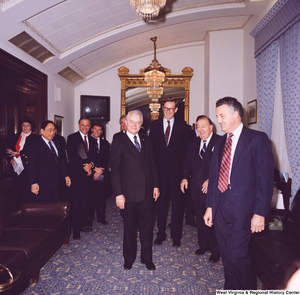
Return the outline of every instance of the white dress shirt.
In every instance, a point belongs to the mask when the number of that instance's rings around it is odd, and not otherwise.
[[[243,123],[242,123],[232,132],[233,134],[232,140],[231,155],[230,167],[229,176],[229,184],[230,182],[230,178],[231,174],[232,166],[233,161],[235,152],[238,142],[240,136],[243,128]],[[227,139],[229,135],[230,134],[227,134]]]

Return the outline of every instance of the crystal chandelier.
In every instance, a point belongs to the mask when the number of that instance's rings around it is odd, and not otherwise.
[[[136,13],[140,16],[141,16],[145,19],[151,19],[158,16],[160,9],[164,7],[166,3],[166,0],[130,0],[130,5],[136,9]]]
[[[147,84],[148,88],[147,93],[149,91],[161,91],[160,88],[162,88],[162,83],[164,82],[165,78],[165,70],[159,63],[156,59],[156,43],[157,37],[152,37],[151,39],[154,43],[154,59],[153,59],[151,64],[146,68],[144,70],[145,75],[144,79]]]
[[[152,100],[155,99],[156,99],[160,98],[163,93],[163,87],[159,87],[159,89],[155,90],[151,90],[149,86],[147,89],[147,92],[149,96]]]

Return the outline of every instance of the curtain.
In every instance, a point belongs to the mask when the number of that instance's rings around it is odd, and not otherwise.
[[[300,142],[300,21],[287,30],[279,39],[280,41],[280,58],[281,80],[282,95],[283,105],[284,123],[286,138],[287,151],[293,175],[292,184],[292,194],[291,203],[300,186],[300,147],[299,149]]]
[[[257,90],[257,98],[258,120],[258,125],[259,129],[267,134],[270,139],[271,137],[272,125],[274,105],[275,89],[276,81],[277,61],[278,51],[278,40],[276,40],[257,56],[256,61],[256,68]]]
[[[293,177],[287,152],[285,131],[284,128],[283,107],[282,98],[281,82],[280,65],[280,54],[278,54],[277,70],[276,77],[276,83],[274,103],[274,108],[272,128],[271,141],[274,158],[274,167],[278,169],[278,171],[283,172],[287,172],[290,178],[294,178]]]

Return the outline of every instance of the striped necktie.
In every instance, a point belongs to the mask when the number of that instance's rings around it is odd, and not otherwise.
[[[164,137],[165,135],[165,142],[167,147],[168,145],[169,138],[170,132],[170,121],[169,120],[167,121],[168,125],[165,132]]]
[[[139,143],[137,139],[137,136],[134,136],[134,141],[135,145],[139,151],[140,152],[141,152],[141,148]]]
[[[199,156],[201,161],[203,158],[203,156],[206,150],[206,141],[204,141],[203,146],[201,150]]]
[[[223,156],[221,164],[219,176],[218,185],[219,190],[223,193],[224,192],[228,189],[229,179],[229,175],[231,159],[231,155],[232,139],[233,134],[231,133],[230,133],[226,141],[223,153]]]

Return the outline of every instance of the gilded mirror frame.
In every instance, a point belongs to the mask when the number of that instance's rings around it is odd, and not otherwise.
[[[165,80],[162,85],[164,88],[169,87],[177,87],[184,88],[185,95],[184,100],[184,120],[189,124],[189,109],[190,87],[190,81],[193,75],[193,69],[189,67],[185,67],[180,75],[175,75],[171,74],[171,69],[165,69],[166,71]],[[118,75],[121,81],[121,115],[126,115],[126,88],[143,87],[147,87],[147,83],[144,80],[144,69],[140,69],[140,74],[130,74],[129,69],[123,66],[118,69]]]

